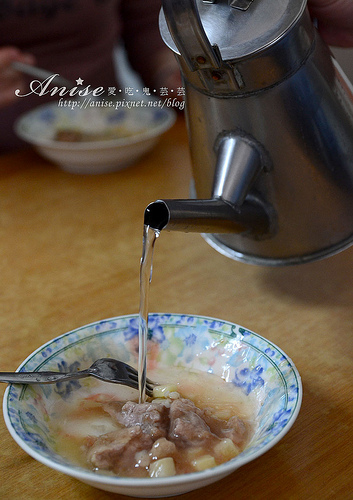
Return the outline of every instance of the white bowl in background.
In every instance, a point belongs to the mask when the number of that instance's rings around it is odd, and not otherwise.
[[[56,102],[40,106],[21,116],[15,124],[15,131],[20,138],[29,143],[44,157],[58,165],[67,172],[79,174],[95,174],[111,172],[124,168],[135,162],[154,147],[157,143],[161,134],[168,130],[174,123],[176,119],[176,112],[170,108],[152,107],[117,107],[96,107],[87,109],[63,107]],[[94,134],[106,138],[97,140],[86,139],[78,141],[57,140],[56,135],[59,129],[81,134]]]

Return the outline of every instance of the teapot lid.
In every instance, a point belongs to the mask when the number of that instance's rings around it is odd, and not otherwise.
[[[218,47],[223,60],[231,60],[248,57],[270,46],[281,38],[301,16],[306,6],[306,0],[195,0],[202,26],[211,45]],[[160,16],[160,30],[165,43],[176,53],[180,53],[169,30],[163,9]]]

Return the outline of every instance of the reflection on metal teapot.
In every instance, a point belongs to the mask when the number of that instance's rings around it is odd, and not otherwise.
[[[185,90],[185,108],[194,180],[192,196],[195,200],[166,200],[154,208],[151,204],[145,212],[145,220],[158,224],[158,216],[167,217],[166,229],[201,231],[208,242],[220,252],[234,259],[261,265],[281,265],[302,263],[332,255],[353,243],[353,95],[352,88],[313,25],[304,0],[285,0],[277,3],[269,0],[229,1],[164,0],[160,18],[160,28],[163,39],[175,54],[180,66]]]

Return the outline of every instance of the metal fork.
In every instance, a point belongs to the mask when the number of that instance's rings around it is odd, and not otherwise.
[[[22,384],[41,384],[54,383],[92,376],[104,381],[128,386],[138,390],[138,373],[136,369],[121,361],[110,358],[102,358],[97,360],[87,369],[79,371],[66,373],[64,372],[42,371],[34,372],[0,372],[0,382]],[[146,395],[152,396],[153,392],[153,387],[157,384],[147,378],[146,381]]]

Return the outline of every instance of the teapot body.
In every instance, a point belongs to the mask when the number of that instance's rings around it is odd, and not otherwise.
[[[265,265],[295,264],[319,259],[336,253],[353,243],[353,98],[352,87],[334,60],[312,24],[303,1],[301,6],[281,36],[257,50],[251,49],[250,54],[229,59],[225,63],[225,75],[215,67],[203,69],[201,60],[201,71],[190,64],[190,54],[182,54],[183,47],[173,47],[162,18],[161,29],[167,43],[174,50],[180,65],[185,91],[185,109],[194,180],[193,197],[207,199],[215,196],[214,190],[217,160],[217,144],[222,135],[231,133],[253,138],[265,152],[269,161],[252,183],[248,195],[256,195],[272,207],[273,219],[271,232],[260,235],[217,233],[204,235],[207,241],[224,255],[250,263]],[[260,0],[255,0],[249,10]],[[227,80],[231,73],[232,83]],[[199,8],[207,9],[203,3]]]

